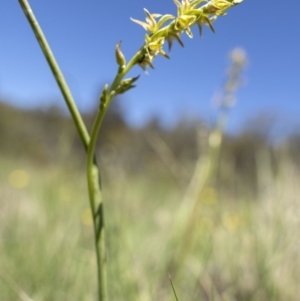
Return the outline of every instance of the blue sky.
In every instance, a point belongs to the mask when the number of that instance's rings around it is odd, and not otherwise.
[[[155,70],[150,70],[147,76],[138,66],[133,69],[131,75],[142,75],[137,84],[137,88],[126,93],[121,102],[127,120],[134,125],[143,125],[154,115],[159,116],[164,125],[173,124],[181,114],[193,117],[201,116],[207,120],[213,120],[216,110],[212,102],[212,97],[221,87],[228,64],[228,53],[235,47],[243,47],[248,55],[249,64],[244,76],[246,85],[238,92],[238,104],[232,109],[229,129],[235,131],[241,128],[249,119],[262,112],[267,112],[280,117],[282,131],[289,130],[296,125],[300,111],[300,19],[298,15],[300,10],[300,0],[291,0],[287,2],[256,0],[245,0],[242,4],[231,9],[226,17],[220,17],[214,24],[216,35],[206,27],[202,39],[198,38],[198,29],[194,28],[194,40],[183,35],[184,49],[175,44],[170,55],[171,61],[158,56],[155,62]],[[129,18],[144,19],[143,7],[147,8],[150,12],[176,14],[176,8],[172,0],[125,0],[105,1],[53,0],[49,1],[31,0],[30,3],[69,84],[80,110],[88,110],[96,106],[100,89],[104,83],[111,81],[116,72],[114,48],[118,41],[123,40],[122,49],[128,60],[143,43],[145,31],[139,26],[131,22]],[[0,6],[0,99],[15,105],[28,108],[48,106],[52,104],[58,104],[65,108],[62,98],[50,71],[19,5],[17,0],[2,0]]]

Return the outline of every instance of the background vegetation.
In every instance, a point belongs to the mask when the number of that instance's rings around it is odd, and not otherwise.
[[[179,300],[253,301],[258,300],[299,300],[300,265],[299,238],[300,207],[298,203],[299,187],[299,152],[300,138],[295,134],[279,145],[274,146],[271,141],[272,123],[264,124],[266,117],[256,119],[238,135],[225,137],[217,170],[199,197],[200,206],[194,219],[194,230],[186,233],[186,225],[191,218],[188,205],[184,200],[198,158],[206,158],[209,127],[205,122],[181,120],[175,128],[167,130],[161,128],[155,119],[142,129],[130,129],[125,123],[116,102],[106,119],[100,138],[99,158],[104,184],[108,256],[109,290],[111,300],[174,300],[167,273],[171,273]],[[0,102],[0,300],[44,300],[93,300],[96,287],[92,221],[86,197],[87,191],[84,169],[84,153],[71,120],[54,107],[43,111],[22,111]],[[93,116],[87,114],[84,119],[90,124]]]

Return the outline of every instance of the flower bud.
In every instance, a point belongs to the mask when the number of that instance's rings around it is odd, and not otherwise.
[[[126,79],[121,82],[119,86],[115,89],[116,94],[122,94],[131,89],[135,87],[136,86],[132,84],[135,82],[139,79],[139,76],[132,78],[130,78]]]
[[[126,64],[126,60],[125,57],[122,52],[120,48],[121,44],[121,40],[116,46],[116,60],[119,66],[121,67],[125,65]]]
[[[100,97],[100,106],[105,106],[107,102],[107,98],[108,84],[106,84],[103,89]]]

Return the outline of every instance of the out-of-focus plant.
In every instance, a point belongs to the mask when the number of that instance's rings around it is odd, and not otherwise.
[[[214,32],[213,23],[218,17],[226,15],[227,10],[243,1],[244,0],[181,0],[174,0],[177,7],[177,16],[169,15],[152,14],[145,8],[146,22],[132,19],[132,21],[142,26],[147,32],[143,46],[135,53],[128,63],[124,55],[121,50],[121,41],[116,46],[115,54],[118,67],[116,77],[110,85],[106,84],[103,89],[100,97],[99,108],[90,135],[88,132],[76,105],[72,95],[40,27],[27,0],[18,0],[34,32],[51,69],[63,95],[74,121],[83,144],[87,153],[87,177],[90,205],[93,217],[97,260],[98,278],[98,285],[99,291],[98,300],[104,301],[107,300],[107,288],[104,220],[102,192],[99,169],[95,157],[95,147],[101,125],[105,115],[112,100],[116,95],[121,94],[135,87],[135,84],[139,77],[125,78],[128,72],[137,64],[146,71],[147,67],[154,68],[153,62],[156,56],[161,55],[166,58],[170,58],[163,48],[167,41],[170,50],[174,40],[183,46],[180,36],[184,31],[191,39],[193,36],[191,27],[197,25],[202,36],[203,26],[206,25]]]
[[[186,255],[191,246],[193,238],[195,233],[195,229],[200,212],[201,206],[204,200],[208,195],[212,196],[211,192],[215,191],[210,186],[217,169],[223,137],[230,111],[230,110],[236,101],[236,93],[242,82],[242,73],[247,63],[246,52],[240,48],[236,48],[230,52],[230,67],[227,74],[227,79],[223,87],[223,90],[218,100],[219,104],[219,110],[216,122],[208,136],[208,146],[207,155],[203,156],[199,156],[195,169],[188,188],[182,202],[184,208],[188,208],[188,219],[183,231],[182,242],[178,249],[178,253],[175,253],[176,261],[172,260],[169,262],[168,269],[172,271],[174,276],[179,268],[177,263],[183,264]],[[186,211],[185,209],[181,208],[181,211]]]

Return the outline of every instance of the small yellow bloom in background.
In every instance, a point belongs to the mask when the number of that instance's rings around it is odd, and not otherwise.
[[[30,179],[30,177],[28,173],[24,170],[15,170],[11,172],[8,177],[8,181],[11,187],[15,188],[16,189],[21,189],[27,187],[29,183]]]
[[[222,218],[223,224],[227,230],[233,233],[238,231],[241,228],[242,224],[241,218],[239,214],[235,213],[225,213]]]
[[[92,226],[93,224],[93,219],[91,211],[88,207],[87,209],[86,209],[82,212],[81,219],[82,224],[86,226]]]

